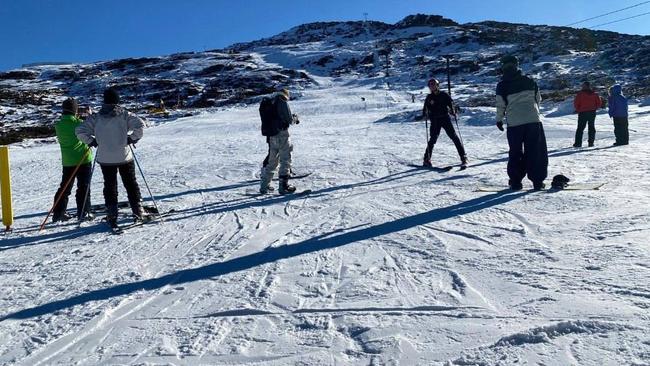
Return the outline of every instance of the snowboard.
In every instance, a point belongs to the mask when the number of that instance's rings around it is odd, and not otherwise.
[[[294,179],[302,179],[308,177],[313,173],[311,172],[306,172],[304,173],[293,173],[289,176],[289,180]],[[279,177],[276,175],[273,180],[275,181],[279,180]],[[259,177],[258,178],[259,180]]]
[[[313,172],[308,172],[306,173],[296,173],[289,176],[289,179],[302,179],[307,177],[311,175],[312,173]]]
[[[606,183],[576,183],[574,184],[569,184],[567,187],[560,189],[549,187],[542,189],[541,191],[555,192],[564,190],[568,191],[585,190],[599,190]],[[509,187],[497,186],[479,186],[476,191],[485,192],[493,192],[510,191]]]

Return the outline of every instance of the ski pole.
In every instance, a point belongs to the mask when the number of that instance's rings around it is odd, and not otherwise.
[[[69,185],[74,179],[81,165],[87,156],[91,149],[89,148],[76,166],[71,175],[65,183],[62,190],[58,197],[57,196],[53,205],[49,211],[46,217],[40,226],[39,231],[43,230],[47,221],[54,210],[62,198],[66,189]]]
[[[156,201],[152,193],[146,180],[146,178],[140,165],[136,155],[133,149],[133,145],[129,143],[129,147],[134,158],[134,160],[140,172],[148,192],[156,210],[159,214],[159,215],[162,213],[158,208]],[[161,221],[164,221],[164,219],[161,215]]]
[[[450,56],[448,55],[445,56],[446,60],[447,79],[447,83],[449,96],[451,96],[451,92],[450,75]]]
[[[78,218],[79,220],[79,225],[81,225],[81,219],[82,219],[85,212],[86,207],[86,203],[87,203],[90,190],[90,186],[92,181],[92,179],[96,165],[97,154],[95,154],[92,165],[91,172],[86,190],[84,197],[84,199],[81,211],[80,211],[82,216]]]
[[[428,121],[428,117],[425,117],[425,129],[426,137],[427,147],[428,149],[429,139],[429,132]]]
[[[451,56],[449,55],[445,56],[446,60],[447,80],[448,93],[451,98],[452,93],[451,92],[451,81],[450,64],[450,60]],[[453,115],[460,140],[461,144],[464,149],[464,144],[461,131],[460,130],[456,114],[457,112],[455,106],[452,105],[453,111]]]
[[[463,147],[464,149],[464,144],[461,131],[459,127],[458,120],[456,114],[453,115],[458,132],[458,133],[460,140],[461,144]]]

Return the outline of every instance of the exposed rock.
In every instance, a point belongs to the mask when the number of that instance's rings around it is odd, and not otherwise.
[[[415,15],[410,15],[406,17],[402,20],[395,24],[396,28],[423,27],[423,26],[434,27],[455,26],[460,25],[453,20],[442,17],[438,15],[433,15],[417,14]]]

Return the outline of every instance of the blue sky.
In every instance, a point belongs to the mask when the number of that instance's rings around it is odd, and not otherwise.
[[[16,68],[26,63],[49,61],[87,62],[119,58],[163,55],[179,52],[221,48],[237,42],[249,41],[273,35],[300,24],[316,21],[341,20],[361,20],[367,12],[369,19],[393,23],[410,14],[421,13],[442,15],[462,23],[489,20],[537,24],[565,25],[586,18],[640,3],[636,0],[607,1],[601,0],[546,0],[542,1],[484,0],[302,0],[229,0],[111,0],[0,0],[0,70]],[[601,29],[634,34],[650,35],[650,15],[608,26]],[[586,23],[580,26],[595,25],[650,11],[649,3],[633,9]]]

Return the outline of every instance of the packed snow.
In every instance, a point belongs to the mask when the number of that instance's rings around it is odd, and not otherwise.
[[[631,101],[631,145],[613,148],[613,127],[607,115],[598,115],[596,148],[571,148],[576,116],[563,113],[544,119],[550,154],[550,177],[562,173],[576,182],[605,182],[605,187],[594,191],[533,191],[526,180],[525,191],[477,192],[478,186],[506,185],[507,145],[505,135],[493,126],[493,108],[471,108],[460,118],[461,133],[470,157],[470,168],[441,173],[407,166],[420,163],[426,143],[425,123],[415,120],[422,101],[412,102],[408,93],[318,79],[320,87],[303,90],[299,99],[289,102],[302,121],[291,129],[295,172],[313,172],[309,177],[293,181],[299,190],[313,189],[309,196],[247,196],[258,188],[259,167],[267,151],[255,105],[217,110],[149,127],[135,152],[161,209],[176,211],[164,219],[114,236],[102,222],[49,224],[42,233],[38,229],[50,206],[60,178],[59,147],[54,141],[26,141],[11,148],[12,177],[16,220],[13,232],[4,234],[0,246],[0,365],[41,365],[497,365],[528,364],[563,365],[650,365],[650,284],[649,212],[650,106]],[[434,165],[443,166],[459,163],[453,144],[443,135],[434,149]],[[92,202],[102,203],[102,177],[98,169],[93,176]],[[545,114],[559,109],[548,102]],[[129,223],[127,208],[121,221]]]

